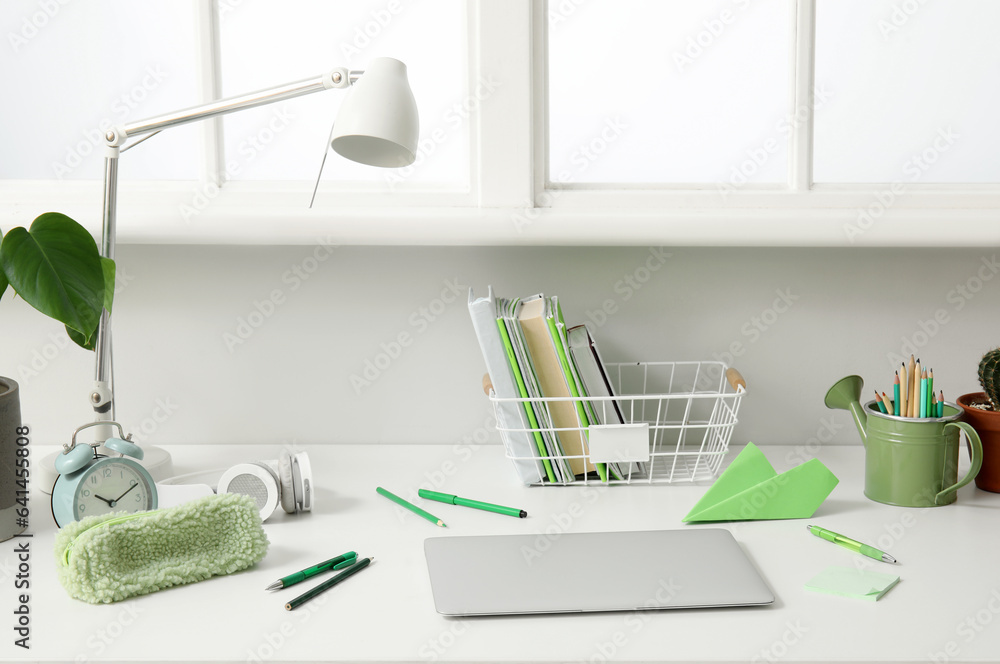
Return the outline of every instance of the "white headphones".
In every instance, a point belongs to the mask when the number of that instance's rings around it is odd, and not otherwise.
[[[306,452],[293,453],[284,450],[278,459],[238,464],[225,470],[217,482],[215,493],[235,493],[247,495],[254,499],[259,510],[262,521],[271,516],[279,504],[286,513],[292,514],[311,511],[313,498],[311,463]],[[196,483],[209,473],[200,472],[188,475],[175,477],[157,483],[162,503],[165,497],[171,502],[169,489],[168,496],[164,496],[163,488],[173,486],[180,490],[183,485],[186,489],[177,492],[176,500],[183,502],[192,498],[195,491],[204,496],[211,487]],[[211,471],[214,475],[220,471]]]

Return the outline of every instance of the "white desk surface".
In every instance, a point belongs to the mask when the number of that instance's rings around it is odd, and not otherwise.
[[[680,522],[706,486],[522,487],[498,446],[345,445],[308,447],[318,487],[314,512],[296,516],[277,514],[264,525],[272,545],[266,558],[251,570],[114,604],[95,607],[70,598],[56,581],[52,551],[55,529],[48,511],[48,498],[35,490],[31,505],[31,651],[13,646],[15,541],[0,543],[0,612],[7,616],[0,641],[0,659],[22,661],[209,661],[213,662],[364,661],[584,662],[679,661],[749,662],[840,661],[1000,661],[1000,496],[965,486],[956,505],[925,509],[898,508],[870,502],[862,494],[863,450],[859,447],[825,447],[816,454],[842,481],[809,521],[888,550],[902,563],[894,566],[876,562],[808,534],[803,520],[721,524],[735,535],[777,596],[770,607],[456,619],[439,616],[434,609],[422,548],[425,537],[533,532],[553,538],[564,532],[697,528]],[[282,605],[310,582],[273,594],[263,591],[271,581],[347,550],[377,557],[373,567],[291,613]],[[807,580],[829,565],[858,566],[898,574],[902,581],[877,603],[812,593],[802,588]],[[376,484],[407,497],[421,486],[526,509],[530,516],[524,520],[438,503],[429,510],[450,526],[442,530],[376,495]],[[276,457],[279,447],[181,446],[172,448],[177,472],[223,467],[242,461]],[[779,472],[806,459],[793,447],[762,447]],[[33,448],[33,460],[40,460],[45,448]],[[625,550],[613,564],[629,564]]]

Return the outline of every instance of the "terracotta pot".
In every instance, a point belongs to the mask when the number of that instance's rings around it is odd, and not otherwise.
[[[963,408],[965,421],[973,427],[979,435],[982,442],[983,454],[982,467],[975,480],[976,486],[982,490],[1000,493],[1000,412],[986,411],[968,406],[971,402],[988,401],[984,392],[961,395],[957,400],[958,404]]]

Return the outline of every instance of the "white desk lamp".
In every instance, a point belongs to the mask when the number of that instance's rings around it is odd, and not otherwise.
[[[115,259],[118,162],[120,153],[164,129],[281,101],[333,88],[353,87],[340,108],[327,146],[346,158],[363,164],[381,167],[401,167],[414,163],[418,137],[418,116],[415,102],[407,80],[405,64],[392,58],[373,59],[366,71],[351,71],[341,67],[321,76],[161,115],[115,128],[106,133],[107,149],[105,168],[101,255]],[[115,421],[110,312],[104,310],[97,330],[95,382],[90,398],[95,414],[95,422]],[[170,455],[164,449],[143,445],[145,456],[142,464],[155,476],[170,472]],[[95,426],[95,443],[102,443],[113,434],[111,426]],[[146,136],[130,145],[125,145],[127,139]]]

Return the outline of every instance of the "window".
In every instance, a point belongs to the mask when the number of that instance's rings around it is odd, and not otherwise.
[[[815,173],[816,182],[1000,183],[1000,133],[997,129],[995,109],[1000,105],[1000,47],[994,35],[1000,23],[1000,4],[970,0],[953,0],[945,4],[918,2],[889,3],[858,0],[820,0],[817,10],[816,81],[830,95],[816,112]]]
[[[197,105],[213,98],[233,96],[315,76],[339,66],[362,70],[371,57],[390,56],[406,61],[425,136],[415,165],[391,172],[332,157],[327,163],[325,180],[365,185],[384,194],[399,188],[467,189],[469,185],[469,120],[453,107],[465,97],[468,66],[465,4],[459,0],[412,3],[401,0],[298,0],[281,3],[191,0],[110,0],[99,3],[40,3],[35,0],[11,0],[0,11],[10,48],[1,54],[0,82],[5,89],[22,91],[21,102],[3,106],[0,138],[8,148],[0,167],[0,178],[39,180],[100,180],[103,176],[103,132],[108,128]],[[202,122],[169,129],[121,159],[121,182],[199,179],[312,182],[318,174],[324,145],[344,91],[330,91],[224,116],[221,146]]]
[[[370,168],[332,155],[325,165],[324,179],[369,184],[374,189],[389,192],[408,185],[458,189],[468,188],[469,120],[452,107],[466,96],[467,67],[466,14],[463,1],[441,0],[423,3],[379,0],[323,2],[296,0],[280,3],[280,12],[273,3],[248,2],[220,14],[221,77],[223,97],[307,77],[338,65],[362,70],[369,58],[379,56],[395,57],[407,64],[409,80],[418,102],[423,140],[416,164],[401,170]],[[344,92],[331,91],[224,117],[226,162],[238,166],[233,180],[312,180],[316,179],[324,145]]]
[[[691,2],[651,2],[640,0],[586,2],[570,16],[560,16],[558,3],[554,3],[548,27],[549,181],[553,183],[714,183],[727,181],[765,183],[783,183],[787,173],[788,127],[784,117],[789,105],[788,79],[791,31],[786,0]]]
[[[141,3],[119,1],[103,3],[40,3],[34,0],[10,0],[0,11],[7,47],[0,50],[0,87],[9,92],[0,111],[0,141],[5,146],[0,165],[0,179],[93,180],[103,178],[104,131],[110,127],[192,105],[198,101],[198,38],[191,1],[152,0]],[[163,180],[191,180],[198,177],[201,152],[197,130],[193,126],[174,129],[168,141],[159,141],[158,151],[138,150],[128,156],[128,178]]]

